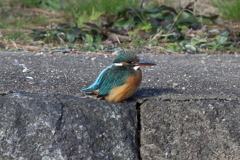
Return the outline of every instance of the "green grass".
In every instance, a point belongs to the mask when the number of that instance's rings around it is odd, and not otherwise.
[[[63,9],[65,14],[71,19],[73,20],[76,25],[81,26],[83,22],[92,21],[99,19],[101,15],[106,15],[104,16],[112,15],[116,15],[117,13],[125,8],[139,8],[140,6],[140,0],[114,0],[87,0],[89,1],[83,0],[74,0],[70,2],[72,3],[66,3],[65,8]]]
[[[40,8],[48,10],[57,10],[61,9],[61,4],[60,0],[11,0],[13,3],[20,4],[25,7],[31,7]]]
[[[38,26],[40,26],[46,24],[47,17],[44,15],[33,15],[35,14],[29,12],[25,7],[19,7],[20,3],[14,3],[18,1],[16,0],[7,0],[1,3],[0,2],[0,6],[5,6],[0,9],[0,32],[4,35],[0,37],[0,41],[7,41],[11,40],[18,41],[18,40],[22,41],[26,41],[32,39],[29,34],[31,30]]]
[[[140,0],[121,0],[117,1],[113,0],[87,0],[89,1],[83,0],[76,0],[71,2],[69,7],[71,7],[77,10],[80,14],[84,12],[88,13],[86,14],[91,14],[93,9],[94,8],[96,12],[102,12],[105,14],[115,14],[120,11],[127,7],[132,8],[139,8],[140,4]],[[71,10],[71,8],[69,8],[67,9]]]
[[[7,36],[7,39],[5,39],[6,41],[11,40],[15,41],[16,40],[27,41],[32,39],[28,34],[22,31],[12,31],[14,32],[10,32]]]
[[[46,18],[45,16],[41,16],[37,18],[33,18],[29,17],[28,18],[24,17],[19,17],[16,19],[12,16],[11,16],[7,18],[0,17],[0,28],[3,29],[17,29],[28,28],[28,27],[30,28],[34,26],[35,25],[36,27],[36,25],[45,23]]]
[[[40,5],[41,1],[42,0],[12,0],[13,3],[20,4],[23,6],[30,7],[38,7]]]
[[[45,16],[41,16],[37,18],[32,17],[28,17],[22,16],[18,17],[16,16],[10,15],[4,17],[0,16],[0,28],[3,29],[8,30],[4,37],[5,40],[29,40],[30,38],[26,32],[25,30],[29,30],[29,29],[33,28],[38,25],[43,25],[41,24],[45,23],[46,18]],[[0,14],[1,16],[1,12]]]
[[[217,7],[221,14],[222,18],[223,18],[227,20],[235,21],[240,22],[240,1],[238,0],[214,0],[214,1],[212,0],[212,4],[216,7]]]

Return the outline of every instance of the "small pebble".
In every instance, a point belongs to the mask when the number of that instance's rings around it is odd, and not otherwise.
[[[30,70],[26,68],[24,68],[22,72],[28,73],[29,71],[30,73]]]
[[[173,88],[174,88],[178,86],[178,83],[173,83]]]

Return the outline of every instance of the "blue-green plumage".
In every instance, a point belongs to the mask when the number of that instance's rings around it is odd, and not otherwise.
[[[84,91],[89,91],[99,89],[98,95],[105,95],[109,94],[110,90],[115,87],[120,86],[124,84],[126,78],[130,76],[135,74],[135,72],[133,68],[129,66],[120,66],[122,67],[111,65],[102,71],[96,80],[90,87],[81,90]]]
[[[107,95],[110,91],[112,88],[123,85],[125,83],[125,79],[131,75],[134,75],[135,73],[134,69],[129,67],[130,66],[124,66],[120,67],[116,66],[113,66],[107,70],[104,75],[101,83],[100,84],[99,90],[98,94],[101,95]]]

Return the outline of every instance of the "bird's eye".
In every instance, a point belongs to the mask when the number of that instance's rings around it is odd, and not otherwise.
[[[131,61],[132,64],[137,63],[137,61]]]

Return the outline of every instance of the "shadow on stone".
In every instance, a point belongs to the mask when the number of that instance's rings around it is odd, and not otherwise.
[[[182,93],[178,90],[171,88],[140,88],[134,95],[134,97],[139,99],[142,98],[149,98],[155,96],[159,96],[163,94],[169,94],[171,93],[180,94]]]

